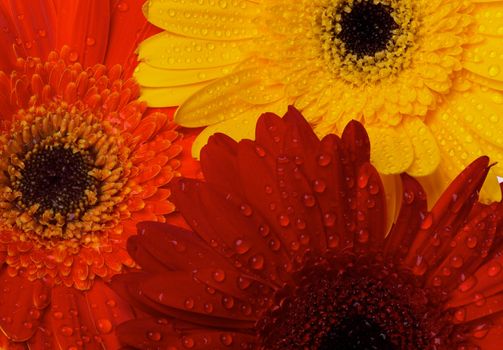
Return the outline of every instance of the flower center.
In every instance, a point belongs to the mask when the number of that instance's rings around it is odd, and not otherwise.
[[[258,323],[262,349],[309,349],[326,350],[330,349],[345,350],[356,349],[361,350],[428,349],[431,344],[440,342],[450,337],[444,336],[447,315],[442,315],[441,303],[443,299],[438,293],[418,287],[415,279],[410,273],[403,271],[395,271],[393,266],[387,266],[369,259],[357,259],[349,257],[324,260],[309,264],[295,275],[294,286],[288,285],[276,294],[274,304]]]
[[[64,216],[69,213],[87,209],[91,203],[86,196],[86,191],[96,192],[97,180],[88,174],[92,168],[90,156],[74,149],[66,148],[62,145],[54,146],[45,145],[41,150],[38,146],[26,155],[24,161],[24,167],[20,172],[20,178],[16,183],[15,189],[21,191],[21,196],[18,202],[19,206],[28,207],[38,205],[39,211],[44,212],[48,210],[59,213]]]
[[[340,26],[341,30],[337,35],[342,41],[347,51],[355,55],[359,58],[366,56],[374,56],[376,53],[385,49],[392,38],[394,29],[395,30],[399,27],[391,15],[393,9],[389,6],[381,3],[376,3],[368,1],[356,2],[351,6],[346,5],[340,15],[336,17],[336,27]]]
[[[120,219],[126,215],[126,208],[119,206],[125,199],[131,190],[128,183],[131,165],[129,158],[129,149],[117,130],[108,122],[88,112],[81,112],[75,107],[70,108],[63,103],[49,107],[32,107],[28,110],[19,110],[9,133],[2,135],[0,139],[0,179],[0,216],[3,226],[19,230],[19,241],[31,240],[47,246],[60,239],[70,240],[85,237],[83,243],[89,243],[98,237],[87,234],[99,232],[115,226]]]
[[[338,77],[357,85],[368,83],[374,83],[386,77],[397,73],[409,65],[411,58],[410,49],[414,44],[414,39],[418,24],[414,18],[415,6],[412,0],[335,0],[329,2],[327,6],[322,10],[317,25],[320,29],[320,37],[323,53],[329,69]]]

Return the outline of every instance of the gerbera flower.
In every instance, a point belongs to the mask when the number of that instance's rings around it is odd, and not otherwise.
[[[365,124],[372,144],[371,161],[382,174],[398,174],[405,171],[414,176],[430,175],[442,164],[432,180],[443,188],[470,162],[478,156],[485,154],[498,161],[503,159],[503,130],[500,126],[503,107],[502,21],[503,1],[347,0],[183,1],[150,0],[143,9],[149,21],[166,30],[140,44],[139,55],[142,61],[135,74],[143,88],[143,98],[154,106],[182,105],[176,115],[176,122],[187,127],[208,126],[195,143],[193,152],[196,156],[211,134],[222,131],[235,139],[252,138],[259,111],[274,111],[282,115],[290,103],[300,109],[319,135],[340,132],[349,120],[356,119]],[[483,196],[496,200],[500,193],[495,178],[491,175]],[[503,174],[503,161],[491,168]]]
[[[125,248],[127,238],[136,232],[136,224],[141,220],[165,221],[164,215],[174,211],[167,185],[177,172],[181,147],[178,143],[179,135],[165,113],[147,111],[145,102],[138,102],[139,86],[129,76],[133,68],[135,42],[152,32],[135,1],[94,1],[47,1],[25,2],[0,2],[1,33],[0,112],[0,242],[0,348],[61,349],[119,348],[113,330],[116,324],[131,316],[131,311],[105,283],[114,275],[134,265]]]
[[[377,171],[369,162],[369,139],[358,122],[350,122],[340,138],[331,134],[319,140],[299,113],[292,108],[282,119],[272,114],[262,115],[257,124],[256,141],[243,140],[239,144],[221,133],[212,137],[202,152],[202,165],[206,181],[179,179],[174,187],[174,200],[194,232],[159,223],[141,223],[140,234],[129,239],[129,252],[143,268],[142,272],[116,276],[114,282],[118,290],[134,304],[150,312],[148,316],[127,322],[117,328],[119,337],[126,346],[144,349],[346,349],[500,349],[503,329],[502,234],[503,207],[501,203],[477,204],[477,194],[489,170],[488,157],[481,157],[468,166],[447,189],[431,211],[427,213],[425,193],[418,182],[408,175],[402,175],[403,193],[400,214],[389,232],[386,227],[384,190]]]

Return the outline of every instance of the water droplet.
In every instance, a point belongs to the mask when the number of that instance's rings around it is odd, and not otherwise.
[[[281,245],[280,241],[276,239],[272,238],[273,239],[270,239],[268,243],[269,247],[272,251],[278,251],[280,249]]]
[[[370,174],[364,173],[358,177],[358,187],[362,189],[366,187],[368,185],[369,175]]]
[[[462,309],[457,310],[454,315],[455,320],[459,322],[463,322],[465,320],[466,316],[466,311],[463,307]]]
[[[428,229],[432,226],[433,222],[433,215],[430,213],[429,212],[427,216],[426,216],[421,224],[420,228],[423,230],[427,230]]]
[[[461,257],[457,256],[452,256],[451,259],[450,263],[452,267],[457,268],[458,268],[462,267],[463,263],[463,259]]]
[[[324,181],[322,180],[314,180],[313,187],[315,192],[319,193],[323,193],[325,191],[326,187],[326,185]]]
[[[263,147],[256,145],[255,148],[256,154],[260,157],[265,157],[266,153]]]
[[[329,227],[330,227],[334,226],[336,219],[336,215],[333,213],[329,212],[324,214],[323,219],[324,226]]]
[[[156,341],[156,342],[161,340],[162,338],[162,336],[160,332],[154,331],[149,331],[147,334],[148,339],[153,340],[151,341]]]
[[[89,36],[86,40],[86,44],[87,46],[91,46],[95,45],[95,41],[96,42],[94,38],[90,37]]]
[[[247,241],[240,239],[239,239],[235,241],[235,250],[237,253],[241,255],[246,253],[250,250],[251,246]]]
[[[79,56],[79,54],[75,51],[71,51],[73,52],[70,52],[68,57],[70,62],[76,62],[78,60]]]
[[[62,328],[61,326],[61,330],[60,328],[62,334],[66,336],[72,336],[73,334],[73,329],[71,327],[67,326],[63,326]]]
[[[410,204],[414,201],[414,192],[410,191],[405,191],[403,195],[403,196],[405,203]]]
[[[253,269],[258,270],[262,270],[264,266],[264,257],[261,255],[257,255],[253,257],[252,257],[250,261],[250,265]]]
[[[115,307],[117,306],[117,302],[115,300],[111,299],[110,299],[108,300],[107,300],[106,304],[110,307]]]
[[[369,238],[369,232],[366,230],[360,230],[358,233],[358,242],[362,243],[363,244],[368,242]]]
[[[240,276],[237,281],[238,285],[238,287],[242,290],[248,289],[251,284],[251,280],[250,280],[247,278]]]
[[[331,162],[332,158],[330,154],[321,154],[318,158],[317,160],[319,165],[323,167],[324,167],[328,166]]]
[[[184,336],[182,339],[182,343],[185,348],[193,348],[195,344],[195,341],[190,337]]]
[[[495,77],[500,73],[500,69],[499,66],[493,65],[489,67],[488,72],[489,76],[491,77]]]
[[[500,263],[496,262],[492,262],[489,266],[487,272],[490,277],[494,277],[498,275],[501,271],[502,267]]]
[[[185,308],[190,310],[194,308],[194,299],[189,297],[185,300],[184,305]]]
[[[97,326],[99,331],[104,334],[109,333],[110,333],[113,327],[111,321],[108,319],[104,318],[97,320]]]
[[[33,328],[33,324],[30,322],[27,321],[23,323],[23,325],[25,328],[29,329]]]
[[[423,256],[417,255],[415,264],[412,270],[415,275],[421,276],[425,273],[427,269],[427,265],[425,261],[424,260]]]
[[[117,6],[117,7],[119,11],[124,12],[128,10],[129,9],[129,5],[125,2],[121,1]]]
[[[459,285],[458,289],[462,292],[466,292],[470,290],[477,284],[477,279],[473,276],[471,276]]]
[[[234,298],[230,296],[225,296],[223,297],[222,298],[222,305],[227,309],[232,309],[234,307],[235,303]]]
[[[306,207],[312,207],[316,204],[315,197],[313,195],[309,194],[304,194],[303,198],[303,202]]]
[[[477,245],[478,241],[476,236],[470,236],[466,238],[466,246],[471,249],[475,248]]]
[[[224,281],[226,277],[225,271],[224,271],[221,269],[216,269],[212,274],[212,276],[215,281],[220,283]]]
[[[259,228],[259,232],[262,237],[267,237],[270,233],[270,229],[268,225],[261,225]]]
[[[63,313],[60,311],[57,311],[53,312],[53,317],[57,319],[62,319],[63,317]]]
[[[38,35],[41,37],[46,37],[47,33],[44,29],[40,29],[39,31],[38,29]]]
[[[229,334],[223,333],[225,334],[221,334],[220,339],[223,345],[224,344],[226,346],[231,346],[233,342],[233,338],[231,334]]]
[[[328,243],[328,247],[332,248],[336,248],[339,244],[339,239],[338,235],[330,235],[327,237]]]
[[[253,211],[251,207],[250,206],[246,204],[243,204],[240,206],[240,210],[243,215],[248,217],[252,215]]]
[[[290,220],[288,216],[289,215],[282,214],[278,217],[279,223],[282,227],[286,227],[290,224]]]
[[[209,303],[205,303],[204,306],[204,311],[207,313],[212,313],[214,309],[214,308],[213,304]]]

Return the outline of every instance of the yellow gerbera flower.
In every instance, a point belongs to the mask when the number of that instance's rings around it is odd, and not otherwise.
[[[372,143],[372,161],[383,175],[405,172],[418,177],[434,174],[426,179],[425,183],[445,184],[477,156],[485,154],[501,162],[492,168],[496,173],[503,174],[503,48],[503,1],[492,0],[185,0],[151,0],[143,7],[148,20],[166,31],[143,42],[139,50],[141,62],[135,74],[143,89],[143,98],[153,106],[181,105],[176,115],[176,122],[187,127],[208,126],[195,142],[194,154],[198,154],[210,135],[221,131],[236,139],[253,136],[256,119],[264,110],[282,114],[290,103],[301,110],[320,135],[341,131],[351,118],[364,122]],[[486,198],[498,199],[497,180],[493,175],[494,181],[484,188]]]

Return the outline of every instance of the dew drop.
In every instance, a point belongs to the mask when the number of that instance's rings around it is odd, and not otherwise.
[[[118,10],[122,12],[126,12],[129,8],[129,5],[125,2],[121,1],[117,6]]]
[[[243,278],[245,277],[239,276],[237,282],[238,286],[241,290],[245,290],[250,287],[251,283],[251,281],[247,278]]]
[[[453,256],[451,259],[450,263],[452,267],[457,268],[458,268],[462,267],[463,263],[463,259],[461,257],[457,256]]]
[[[214,307],[213,304],[209,303],[205,303],[204,306],[204,311],[207,313],[212,313],[214,311]]]
[[[195,343],[194,339],[190,337],[184,336],[182,340],[182,343],[185,348],[193,348],[195,344]]]
[[[258,156],[262,158],[265,157],[266,153],[263,147],[256,145],[255,147],[255,151]]]
[[[111,320],[104,318],[97,320],[97,326],[99,331],[104,334],[110,333],[113,327],[112,326]]]
[[[253,257],[252,257],[250,261],[250,265],[253,269],[258,270],[262,270],[264,267],[264,257],[261,255],[257,255]]]
[[[303,199],[303,204],[307,207],[312,207],[314,206],[316,202],[314,196],[310,194],[304,194]]]
[[[239,239],[235,241],[235,250],[237,253],[241,255],[246,253],[250,250],[251,246],[247,241],[240,239]]]
[[[501,271],[502,267],[500,263],[496,262],[494,262],[490,264],[487,271],[488,276],[493,277],[497,276]]]
[[[220,269],[216,269],[212,274],[212,278],[217,282],[220,283],[224,281],[226,277],[226,275],[224,271]]]
[[[454,315],[455,320],[459,322],[463,322],[465,320],[466,316],[466,311],[463,307],[463,309],[460,309],[455,312]]]
[[[247,204],[243,204],[240,206],[240,210],[243,215],[247,217],[251,216],[253,212],[252,208],[248,205]]]
[[[472,289],[477,283],[477,279],[473,276],[471,276],[459,285],[458,289],[462,292],[466,292]]]
[[[466,238],[466,246],[471,249],[475,248],[477,245],[478,241],[476,236],[470,236]]]
[[[222,305],[227,309],[232,309],[234,307],[235,303],[234,298],[230,296],[225,296],[223,297],[222,298]]]
[[[325,191],[326,187],[326,185],[324,181],[322,180],[314,180],[313,187],[315,192],[319,193],[323,193]]]
[[[62,326],[60,330],[61,332],[64,336],[68,336],[68,337],[73,335],[73,329],[71,327],[67,326]]]
[[[319,166],[325,167],[329,165],[331,163],[332,159],[330,154],[322,154],[318,157],[317,161]]]
[[[268,225],[261,225],[259,228],[259,232],[262,237],[267,237],[270,233],[270,229]]]
[[[360,230],[358,233],[358,242],[363,244],[368,242],[369,238],[369,232],[366,230]]]
[[[488,72],[489,76],[491,77],[495,77],[500,73],[500,69],[499,66],[493,65],[489,67]]]
[[[366,187],[368,185],[369,175],[370,174],[365,173],[363,174],[361,174],[358,178],[358,187],[362,189]]]
[[[333,213],[329,212],[324,214],[323,219],[324,226],[329,227],[330,227],[334,226],[336,219],[336,215]]]
[[[117,302],[115,300],[111,299],[110,299],[108,300],[107,300],[106,304],[110,307],[115,307],[117,306]]]
[[[60,311],[56,311],[53,313],[53,317],[57,319],[62,319],[63,317],[63,313]]]
[[[159,341],[162,339],[162,336],[160,332],[154,331],[149,331],[147,334],[148,339],[158,342]]]
[[[194,308],[194,299],[189,297],[185,300],[184,305],[185,308],[190,310]]]
[[[405,191],[403,195],[405,203],[410,204],[414,201],[414,192],[410,191]]]
[[[287,227],[290,223],[290,220],[288,216],[289,215],[281,214],[278,219],[279,220],[279,224],[283,227]]]
[[[96,42],[94,38],[90,37],[89,36],[86,40],[86,44],[87,46],[91,46],[95,45],[95,41]]]
[[[231,346],[233,342],[233,338],[232,335],[224,333],[225,334],[221,334],[220,339],[223,345],[227,346]]]
[[[329,247],[332,248],[336,248],[339,244],[339,239],[338,235],[329,235],[327,238],[328,243],[327,241]]]
[[[70,62],[76,62],[78,60],[79,56],[79,54],[75,51],[71,51],[73,52],[70,52],[68,57]]]
[[[421,224],[420,228],[423,230],[427,230],[428,229],[432,226],[433,222],[433,216],[430,212],[425,218]]]

